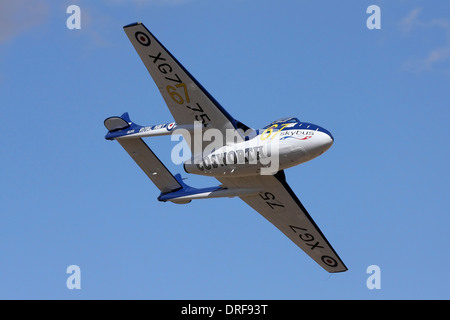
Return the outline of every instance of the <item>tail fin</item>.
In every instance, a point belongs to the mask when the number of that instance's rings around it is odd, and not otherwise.
[[[108,140],[113,140],[120,137],[127,136],[138,131],[143,128],[143,127],[132,122],[127,111],[119,117],[117,116],[110,117],[104,120],[104,124],[108,131],[107,135],[104,137]]]
[[[115,116],[105,119],[104,124],[107,129],[111,132],[113,132],[125,129],[131,126],[132,123],[130,119],[129,114],[126,112],[119,117]]]

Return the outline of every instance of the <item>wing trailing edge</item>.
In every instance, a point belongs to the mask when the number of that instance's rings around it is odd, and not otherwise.
[[[226,130],[234,130],[241,139],[245,140],[244,130],[250,129],[232,117],[217,101],[190,73],[157,39],[141,22],[136,22],[123,27],[125,32],[158,88],[164,100],[176,123],[180,125],[191,125],[197,122],[203,125],[220,130],[223,134],[224,139],[229,139],[234,142],[235,137],[231,135],[226,135]],[[184,137],[190,146],[193,144],[189,142],[189,137]]]
[[[254,209],[276,227],[323,268],[330,273],[345,272],[347,268],[305,208],[287,183],[285,177],[284,171],[281,171],[274,175],[264,175],[241,177],[217,177],[224,187],[237,188],[251,188],[256,186],[262,190],[259,194],[242,197],[240,198]]]

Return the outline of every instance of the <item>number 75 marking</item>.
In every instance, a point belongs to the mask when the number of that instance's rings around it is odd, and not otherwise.
[[[259,195],[266,203],[271,209],[275,209],[275,207],[284,207],[284,206],[280,201],[275,199],[275,197],[272,193],[268,192],[262,192],[264,193],[260,193]]]

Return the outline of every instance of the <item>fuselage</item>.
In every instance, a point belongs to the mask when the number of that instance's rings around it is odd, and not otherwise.
[[[196,174],[216,177],[226,175],[241,176],[261,174],[273,174],[279,171],[308,161],[320,155],[330,148],[334,140],[330,132],[322,127],[309,123],[302,122],[295,118],[286,118],[275,121],[263,128],[252,132],[245,141],[214,148],[211,152],[207,152],[192,158],[184,163],[185,172]]]

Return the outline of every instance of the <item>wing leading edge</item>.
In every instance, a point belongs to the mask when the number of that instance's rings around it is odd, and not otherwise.
[[[239,197],[257,211],[281,231],[315,261],[327,271],[331,273],[343,272],[348,270],[342,261],[292,190],[286,181],[284,172],[280,171],[275,175],[264,175],[235,178],[217,178],[225,187],[244,188],[248,188],[256,186],[264,190],[257,195],[245,196]]]
[[[196,121],[202,123],[204,127],[219,129],[225,136],[225,130],[230,129],[234,130],[239,129],[240,123],[233,118],[203,87],[152,34],[142,23],[138,22],[130,25],[124,26],[124,30],[147,69],[157,86],[161,94],[177,124],[192,124]],[[242,134],[239,135],[243,138]]]

